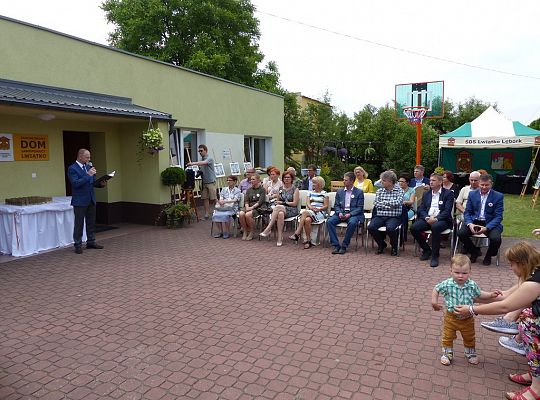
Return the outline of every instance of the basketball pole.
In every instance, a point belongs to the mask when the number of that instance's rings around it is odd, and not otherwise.
[[[416,165],[421,165],[421,161],[422,133],[422,122],[420,121],[415,124],[416,126]]]

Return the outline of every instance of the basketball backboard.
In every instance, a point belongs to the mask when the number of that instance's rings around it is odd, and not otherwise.
[[[424,118],[444,118],[444,81],[434,81],[430,82],[426,82],[402,84],[395,85],[395,111],[398,119],[408,119],[403,110],[404,107],[415,107],[419,106],[427,108],[427,112]]]

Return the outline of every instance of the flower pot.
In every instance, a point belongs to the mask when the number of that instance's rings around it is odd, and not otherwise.
[[[184,227],[185,222],[185,218],[183,217],[170,217],[168,218],[167,219],[167,227],[170,229],[176,229]]]

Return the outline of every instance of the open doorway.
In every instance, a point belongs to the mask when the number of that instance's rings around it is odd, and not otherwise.
[[[91,151],[90,147],[90,143],[89,132],[82,132],[64,131],[63,134],[64,168],[65,187],[66,191],[66,196],[71,196],[72,192],[71,187],[67,174],[68,167],[76,160],[78,149],[85,148]]]

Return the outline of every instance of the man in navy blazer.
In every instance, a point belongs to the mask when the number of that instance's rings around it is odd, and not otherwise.
[[[91,155],[89,151],[81,148],[78,152],[77,159],[68,169],[67,174],[72,187],[72,197],[71,204],[74,210],[75,219],[73,237],[76,254],[82,254],[82,236],[84,223],[86,219],[87,249],[101,249],[104,247],[95,243],[95,231],[96,203],[94,191],[96,170],[90,162]],[[106,181],[104,181],[96,187],[102,187],[106,185]]]
[[[353,186],[355,178],[354,172],[346,172],[343,181],[345,187],[336,192],[334,208],[334,215],[329,218],[326,223],[329,235],[330,241],[333,247],[332,254],[345,254],[350,243],[351,238],[357,228],[358,224],[363,224],[365,219],[364,214],[364,196],[363,191]],[[340,246],[336,231],[336,225],[343,222],[348,223],[342,244]]]
[[[440,248],[441,232],[453,226],[453,218],[452,213],[454,202],[454,195],[453,191],[445,189],[442,185],[442,176],[435,173],[431,175],[429,180],[430,190],[423,195],[421,204],[417,211],[417,219],[411,228],[411,233],[423,251],[420,260],[426,261],[431,257],[430,267],[437,267],[439,263],[439,254]],[[431,230],[432,247],[430,248],[422,233],[427,230]]]
[[[479,179],[479,189],[470,191],[464,214],[464,222],[458,233],[458,238],[463,244],[466,252],[470,254],[470,260],[474,263],[480,254],[480,250],[474,246],[471,240],[471,236],[477,234],[485,234],[489,239],[489,247],[483,261],[484,265],[491,265],[491,257],[497,254],[502,241],[501,236],[503,229],[502,223],[504,207],[504,198],[503,194],[492,189],[493,182],[491,176],[487,174],[482,174]]]

